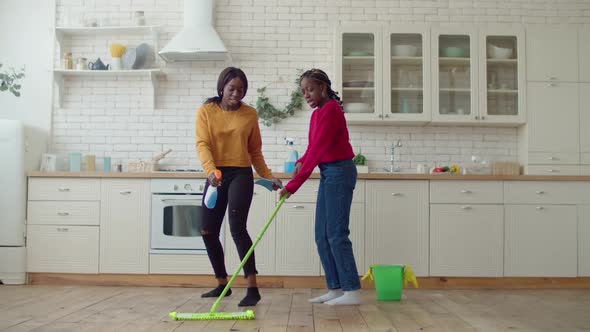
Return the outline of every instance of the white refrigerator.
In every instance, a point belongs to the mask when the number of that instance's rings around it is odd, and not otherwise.
[[[24,284],[26,276],[25,222],[26,200],[26,177],[24,163],[25,146],[24,139],[24,129],[21,121],[0,119],[0,281],[4,284]]]

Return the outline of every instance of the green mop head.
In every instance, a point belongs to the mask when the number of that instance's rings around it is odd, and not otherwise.
[[[248,310],[244,312],[223,313],[225,312],[203,313],[184,313],[170,312],[169,315],[173,320],[251,320],[255,319],[255,315],[253,310]]]

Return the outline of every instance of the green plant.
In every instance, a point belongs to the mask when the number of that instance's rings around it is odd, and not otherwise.
[[[303,105],[303,97],[298,87],[295,88],[291,93],[290,103],[283,109],[279,109],[270,103],[269,98],[265,94],[266,89],[269,85],[256,89],[259,94],[256,103],[256,109],[260,120],[264,125],[269,127],[292,114],[293,116],[296,109],[301,109]]]
[[[360,153],[358,153],[354,156],[353,160],[354,164],[360,166],[365,165],[366,159],[366,157]]]
[[[24,68],[18,71],[12,68],[6,71],[2,70],[0,72],[0,91],[9,91],[18,98],[20,96],[20,92],[21,84],[18,82],[25,76],[24,72]],[[2,63],[0,63],[0,68],[2,67]]]

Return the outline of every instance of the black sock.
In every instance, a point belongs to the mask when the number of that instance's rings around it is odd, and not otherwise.
[[[216,288],[206,293],[204,293],[200,296],[203,298],[215,297],[219,297],[221,294],[226,285],[218,285]],[[231,287],[224,296],[229,296],[232,294]]]
[[[260,301],[261,297],[257,287],[248,287],[246,296],[239,302],[238,306],[242,307],[243,306],[254,306]]]

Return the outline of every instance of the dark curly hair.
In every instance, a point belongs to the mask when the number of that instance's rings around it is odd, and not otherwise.
[[[327,74],[323,70],[314,68],[306,71],[300,76],[298,83],[300,85],[303,78],[309,78],[318,82],[326,85],[327,89],[328,96],[329,98],[337,101],[342,108],[342,102],[337,92],[333,91],[331,87],[331,82]]]
[[[226,67],[220,74],[217,83],[217,96],[211,97],[206,100],[204,104],[213,103],[219,104],[222,100],[224,87],[234,78],[238,78],[242,81],[244,90],[243,97],[246,95],[248,88],[248,82],[247,78],[245,74],[241,69],[234,67]]]

